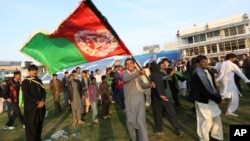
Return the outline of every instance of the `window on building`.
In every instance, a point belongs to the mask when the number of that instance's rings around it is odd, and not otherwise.
[[[211,49],[212,47],[212,53],[217,53],[218,52],[217,47],[217,45],[216,44],[212,44]]]
[[[237,35],[236,28],[237,27],[231,27],[229,28],[230,32],[230,36],[232,36]]]
[[[199,42],[206,41],[206,37],[205,34],[198,34],[200,35],[195,35],[194,38],[194,42]]]
[[[198,47],[194,47],[194,55],[198,55],[199,54],[199,50]]]
[[[207,34],[207,38],[211,38],[212,36],[212,32],[208,32]]]
[[[231,43],[232,51],[237,50],[238,50],[238,48],[237,41],[235,40],[233,41],[231,41]]]
[[[224,43],[219,43],[219,51],[221,52],[225,51],[225,48]]]
[[[238,45],[239,49],[245,49],[246,48],[244,39],[240,39],[242,40],[238,40]]]
[[[187,38],[188,42],[188,44],[192,44],[193,42],[193,37],[191,36]]]
[[[204,34],[200,34],[200,41],[206,41],[206,35]]]
[[[220,35],[220,31],[218,29],[217,31],[213,31],[213,37],[219,37]]]
[[[205,54],[204,46],[200,46],[199,49],[199,54]]]
[[[231,47],[230,42],[225,42],[225,51],[231,51]]]
[[[181,39],[182,41],[182,45],[184,45],[188,44],[188,42],[187,38],[183,38]]]
[[[200,35],[195,35],[194,37],[194,41],[195,43],[200,41],[199,36]]]
[[[224,29],[225,37],[228,37],[229,35],[229,29],[227,28],[228,29]]]
[[[195,55],[194,54],[194,52],[193,48],[191,48],[189,49],[190,55],[191,56]]]
[[[211,46],[212,45],[207,45],[207,51],[208,55],[210,53],[212,53]]]
[[[237,26],[237,28],[238,34],[244,34],[245,33],[244,26],[245,25],[241,25]]]
[[[207,38],[215,38],[220,36],[220,32],[221,31],[218,30],[214,31],[207,33]]]

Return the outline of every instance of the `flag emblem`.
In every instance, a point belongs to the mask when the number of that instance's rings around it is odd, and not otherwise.
[[[107,30],[103,29],[105,30],[90,30],[78,31],[74,36],[76,42],[79,47],[80,50],[85,54],[96,57],[101,57],[105,56],[109,53],[116,49],[118,46],[118,42],[114,36]]]

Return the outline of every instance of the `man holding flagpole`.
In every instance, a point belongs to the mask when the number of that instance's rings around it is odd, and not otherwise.
[[[135,67],[135,61],[131,58],[127,58],[125,61],[125,65],[126,69],[123,73],[124,91],[126,111],[126,121],[129,134],[132,141],[136,141],[138,136],[139,141],[148,141],[148,134],[146,122],[146,118],[145,101],[143,91],[143,89],[148,88],[155,87],[154,83],[143,83],[139,76],[141,75],[145,75],[145,71],[143,70],[137,70]]]

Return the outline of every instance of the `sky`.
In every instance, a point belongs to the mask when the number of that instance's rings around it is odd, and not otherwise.
[[[145,46],[158,44],[162,50],[164,43],[176,41],[176,36],[177,30],[188,28],[195,24],[197,25],[232,16],[245,13],[250,17],[250,0],[129,0],[91,0],[99,10],[108,20],[110,24],[128,48],[135,56],[143,53],[143,47]],[[50,33],[54,32],[63,20],[67,18],[77,7],[79,4],[80,0],[0,0],[0,52],[0,61],[35,61],[19,51],[19,50],[30,38],[30,36],[40,30],[44,30]]]

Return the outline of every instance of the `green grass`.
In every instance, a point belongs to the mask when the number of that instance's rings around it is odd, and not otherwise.
[[[59,130],[65,130],[69,135],[68,140],[60,137],[57,141],[98,141],[129,141],[129,137],[126,129],[125,120],[125,114],[120,110],[119,106],[115,105],[110,106],[111,119],[105,121],[100,114],[99,116],[100,122],[98,123],[93,123],[91,120],[91,112],[84,117],[86,124],[84,125],[80,125],[72,126],[73,120],[71,116],[71,112],[67,111],[67,109],[63,109],[63,111],[56,116],[53,115],[53,102],[51,93],[47,88],[47,95],[46,104],[48,112],[48,115],[45,119],[42,135],[42,140],[49,139],[52,134]],[[153,134],[153,127],[154,123],[153,121],[151,108],[147,108],[147,126],[148,128],[150,141],[194,141],[198,140],[196,132],[196,120],[185,113],[193,105],[188,102],[181,96],[179,96],[181,107],[177,112],[177,116],[182,127],[186,135],[182,138],[178,138],[175,133],[173,128],[165,116],[163,120],[164,122],[164,128],[165,136],[158,136]],[[249,105],[250,101],[250,91],[248,87],[244,84],[242,84],[244,92],[243,91],[243,96],[240,100],[240,105],[236,113],[239,114],[239,117],[229,117],[222,114],[222,118],[224,133],[225,141],[229,141],[229,124],[250,124],[250,113],[249,115],[250,107]],[[24,130],[21,125],[19,120],[16,120],[14,124],[17,128],[13,130],[5,130],[0,127],[0,141],[25,141],[25,134]],[[3,112],[0,116],[0,125],[3,127],[7,121],[7,114]],[[76,137],[71,136],[73,133],[78,131],[82,134]],[[63,105],[63,97],[61,97],[61,105]],[[226,107],[222,107],[222,110],[225,111]]]

